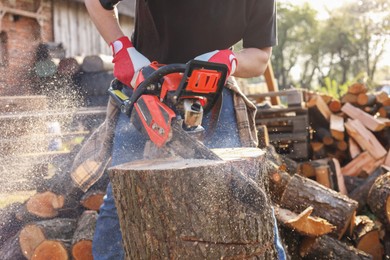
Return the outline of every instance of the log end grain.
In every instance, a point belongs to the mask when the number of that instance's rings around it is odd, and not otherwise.
[[[65,200],[63,196],[61,195],[57,195],[51,192],[47,191],[48,192],[40,193],[36,194],[29,199],[26,204],[27,211],[32,214],[40,217],[47,218],[53,217],[57,216],[58,212],[57,209],[63,208]]]
[[[45,240],[45,236],[42,230],[42,229],[35,225],[26,225],[21,231],[19,235],[19,242],[21,250],[26,258],[29,259],[31,258],[34,252],[34,251],[38,246],[41,243]]]
[[[85,241],[80,241],[72,247],[72,255],[74,260],[93,260],[92,251],[92,241],[88,240],[83,240]]]
[[[63,243],[59,241],[51,240],[47,240],[43,242],[42,242],[35,250],[31,258],[31,260],[39,260],[52,259],[63,260],[67,260],[69,259],[68,255],[67,250]]]

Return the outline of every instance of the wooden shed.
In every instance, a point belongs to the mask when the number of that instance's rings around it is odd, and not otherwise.
[[[80,55],[103,54],[109,54],[110,50],[108,46],[101,37],[90,19],[83,0],[2,0],[0,3],[0,95],[25,95],[29,90],[29,76],[31,71],[31,67],[35,59],[37,46],[41,43],[52,42],[59,44],[64,48],[66,57],[71,57]],[[129,35],[132,33],[134,21],[135,0],[125,0],[118,5],[120,21],[122,27],[125,33]]]

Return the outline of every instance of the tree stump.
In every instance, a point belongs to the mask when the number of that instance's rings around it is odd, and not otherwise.
[[[126,258],[131,259],[237,259],[257,257],[261,259],[276,259],[276,251],[274,247],[273,221],[271,208],[257,181],[262,175],[264,179],[268,178],[267,174],[258,174],[261,170],[261,160],[254,160],[253,156],[247,160],[238,159],[237,151],[231,150],[229,161],[225,161],[182,159],[147,160],[128,163],[109,169],[120,222]]]

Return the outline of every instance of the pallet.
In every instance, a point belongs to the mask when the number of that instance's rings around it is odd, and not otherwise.
[[[289,90],[280,92],[280,96],[285,95],[287,96],[288,107],[276,107],[264,108],[259,104],[257,105],[258,109],[255,120],[258,129],[262,126],[266,126],[268,133],[269,142],[273,145],[278,153],[287,155],[290,158],[296,160],[305,160],[309,158],[309,134],[310,130],[309,125],[309,119],[308,110],[303,105],[302,93],[297,90]],[[265,93],[257,96],[262,98],[267,97],[268,94],[272,96],[278,96],[278,93],[272,92],[270,93]]]

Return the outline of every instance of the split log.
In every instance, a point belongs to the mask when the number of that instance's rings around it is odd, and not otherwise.
[[[68,260],[69,256],[68,251],[69,245],[68,245],[62,241],[52,240],[46,240],[39,244],[35,250],[33,256],[32,254],[31,260],[44,260],[49,259],[64,260]]]
[[[44,219],[53,218],[59,214],[58,210],[62,208],[64,204],[64,197],[60,195],[57,195],[51,192],[47,191],[48,192],[38,193],[29,198],[25,204],[16,215],[16,218],[21,221],[32,221],[40,219]]]
[[[384,164],[385,165],[389,167],[390,167],[390,148],[385,159]]]
[[[344,118],[333,114],[330,117],[330,130],[332,137],[339,141],[344,140],[345,135]]]
[[[311,216],[313,209],[312,207],[309,207],[305,210],[299,214],[297,214],[289,210],[278,207],[275,210],[275,214],[278,221],[282,223],[294,231],[299,233],[299,234],[311,237],[315,237],[327,234],[336,228],[336,227],[324,219],[316,217]]]
[[[270,143],[267,126],[265,125],[260,125],[256,126],[257,130],[257,134],[259,142],[258,147],[260,148],[264,148],[270,145]]]
[[[315,139],[324,144],[328,146],[333,144],[334,142],[334,140],[329,130],[325,128],[318,128],[315,130],[314,137]]]
[[[89,55],[84,58],[83,62],[81,67],[84,72],[93,72],[112,71],[113,69],[112,56],[108,55],[101,54],[99,55]]]
[[[389,95],[384,91],[378,91],[380,92],[375,92],[374,94],[376,98],[376,102],[382,104],[387,100],[389,99]]]
[[[302,241],[300,250],[300,254],[303,259],[331,260],[348,259],[357,259],[366,260],[373,259],[371,256],[364,252],[346,244],[326,235],[317,238],[313,238],[307,237]]]
[[[380,236],[378,227],[375,224],[369,217],[361,215],[363,216],[356,216],[355,221],[355,227],[353,231],[352,238],[354,242],[356,248],[365,252],[370,255],[372,255],[374,260],[381,260],[384,253],[384,248],[380,241]]]
[[[379,167],[370,175],[366,178],[365,178],[363,183],[362,183],[350,192],[349,197],[355,200],[359,203],[359,210],[363,209],[363,207],[367,204],[367,200],[369,192],[376,179],[385,173],[383,169]]]
[[[97,216],[96,211],[88,210],[81,215],[78,221],[76,230],[75,230],[72,241],[72,248],[71,250],[73,259],[78,260],[93,260],[92,251],[92,242],[94,234]]]
[[[337,227],[337,229],[331,234],[341,238],[348,227],[352,217],[358,205],[358,203],[344,195],[325,187],[314,181],[296,174],[293,176],[288,184],[282,197],[280,206],[291,210],[300,212],[311,206],[314,208],[313,215],[325,219]]]
[[[22,206],[22,204],[20,203],[13,203],[0,210],[0,249],[6,241],[11,237],[18,233],[21,228],[22,228],[23,222],[17,219],[16,218],[16,212],[18,212]]]
[[[349,138],[348,141],[348,147],[350,158],[354,159],[355,158],[359,155],[362,151],[360,147],[357,143],[353,138]]]
[[[382,223],[386,228],[388,230],[390,230],[390,172],[385,173],[387,174],[382,175],[376,179],[370,190],[367,201],[368,204],[373,213],[380,219]]]
[[[341,109],[341,111],[348,115],[349,117],[353,119],[358,120],[367,128],[374,132],[380,131],[384,129],[385,125],[384,123],[377,119],[373,116],[354,106],[348,103],[346,103]]]
[[[19,238],[20,247],[24,255],[27,259],[31,259],[38,252],[43,252],[51,248],[42,247],[41,249],[37,249],[43,242],[48,241],[57,241],[65,243],[69,245],[76,227],[77,222],[75,219],[61,218],[56,218],[56,219],[40,221],[28,224],[20,231]],[[58,242],[53,244],[58,245]],[[48,243],[52,245],[52,242]]]
[[[308,178],[317,176],[316,175],[316,167],[326,166],[328,164],[329,160],[330,159],[324,158],[326,159],[320,159],[302,162],[299,167],[300,169],[298,173],[303,176]]]
[[[311,97],[311,99],[307,102],[307,106],[309,111],[309,116],[312,121],[312,124],[316,126],[326,126],[329,124],[330,116],[332,113],[329,108],[328,106],[322,98],[322,97],[318,95],[315,95]]]
[[[125,253],[128,258],[140,259],[181,258],[194,258],[207,259],[259,257],[263,259],[276,259],[275,250],[273,244],[271,208],[258,185],[239,171],[235,169],[234,165],[239,165],[242,172],[252,171],[256,173],[256,178],[264,177],[264,173],[260,174],[260,164],[250,160],[226,161],[198,160],[155,160],[134,162],[114,167],[110,171],[122,233]]]
[[[341,168],[341,171],[344,176],[358,176],[362,174],[363,172],[363,167],[368,164],[375,160],[370,154],[370,153],[366,151],[360,154],[355,158],[348,163],[348,164]]]
[[[375,159],[379,159],[385,156],[387,152],[386,151],[382,145],[374,135],[364,126],[360,120],[356,119],[352,120],[350,120],[345,123],[345,126],[349,135],[356,141],[363,150],[367,150]]]
[[[342,194],[347,195],[348,193],[347,189],[345,185],[344,176],[342,175],[340,163],[336,158],[331,158],[333,159],[329,160],[328,164],[331,170],[333,179],[334,187],[333,189],[341,193]]]
[[[333,181],[331,177],[331,174],[329,170],[329,166],[328,165],[324,165],[322,166],[316,167],[315,170],[316,181],[322,185],[328,188],[333,189]]]

